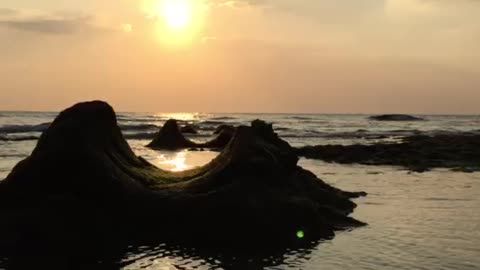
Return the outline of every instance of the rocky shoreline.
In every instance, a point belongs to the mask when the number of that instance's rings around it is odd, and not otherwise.
[[[420,135],[405,137],[401,143],[380,143],[369,145],[327,145],[307,146],[296,149],[296,153],[302,157],[344,164],[384,165],[399,166],[417,172],[423,172],[438,168],[445,168],[457,171],[468,172],[480,171],[480,135],[469,133],[458,134],[427,136]]]
[[[418,135],[406,136],[399,142],[344,145],[320,145],[299,147],[295,148],[295,153],[300,157],[311,159],[316,159],[328,162],[344,164],[382,165],[397,166],[416,172],[424,172],[438,168],[444,168],[464,172],[471,172],[480,171],[480,134],[466,132],[462,133],[456,133],[432,135]],[[205,143],[195,143],[184,136],[175,120],[171,119],[162,127],[148,147],[159,150],[173,150],[186,149],[197,150],[208,149],[221,151],[229,142],[235,133],[236,127],[225,125],[218,126],[213,134],[217,136],[212,140]]]
[[[62,112],[42,135],[31,155],[17,164],[5,180],[0,183],[0,240],[0,253],[13,253],[66,252],[67,246],[84,254],[85,250],[104,252],[112,247],[156,241],[166,242],[171,241],[232,248],[260,246],[309,245],[314,241],[334,237],[335,231],[358,227],[366,224],[349,216],[357,205],[350,199],[365,196],[366,192],[346,192],[329,185],[310,172],[299,167],[295,149],[273,132],[272,126],[260,121],[253,122],[251,126],[240,126],[218,157],[202,168],[176,173],[161,170],[134,154],[122,135],[113,110],[108,104],[98,101],[78,104]]]

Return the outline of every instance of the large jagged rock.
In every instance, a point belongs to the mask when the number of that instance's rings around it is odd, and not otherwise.
[[[379,115],[371,116],[369,118],[370,120],[383,121],[424,121],[425,119],[419,117],[403,114],[387,114],[383,115]]]
[[[359,144],[351,145],[326,145],[308,146],[302,147],[296,150],[298,155],[303,157],[345,164],[349,164],[356,163],[368,165],[388,165],[401,166],[413,171],[420,172],[428,171],[434,168],[448,168],[458,171],[469,172],[480,171],[480,135],[468,133],[460,133],[456,134],[431,136],[417,135],[407,137],[400,143],[381,143],[370,145],[363,145]]]
[[[175,119],[169,119],[155,136],[153,140],[146,146],[153,149],[162,150],[176,150],[188,148],[204,148],[223,149],[230,141],[234,137],[235,130],[229,129],[222,130],[215,138],[210,141],[203,143],[199,143],[192,141],[187,138],[182,134],[182,130]]]
[[[73,245],[84,257],[86,250],[104,252],[111,243],[141,243],[145,241],[174,241],[233,247],[248,245],[271,245],[309,243],[314,240],[333,236],[335,231],[365,224],[348,216],[356,206],[350,199],[366,194],[342,191],[327,184],[297,165],[298,158],[290,145],[275,134],[270,126],[260,121],[255,121],[251,127],[242,126],[237,129],[233,138],[219,156],[203,167],[188,171],[175,173],[161,170],[139,157],[135,156],[118,128],[114,111],[108,104],[96,101],[78,104],[62,112],[42,135],[31,155],[19,163],[0,185],[0,252],[11,252],[26,249],[34,253],[46,249],[47,244],[61,250]],[[297,231],[302,231],[305,236],[299,240]]]

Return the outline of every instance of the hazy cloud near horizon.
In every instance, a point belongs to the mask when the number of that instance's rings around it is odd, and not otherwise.
[[[27,31],[46,33],[55,34],[69,34],[74,33],[83,28],[88,26],[87,22],[89,18],[78,18],[74,19],[37,19],[21,21],[0,21],[0,26],[2,26],[18,30]]]
[[[4,0],[0,6],[0,82],[0,110],[59,110],[81,100],[105,99],[122,111],[135,111],[338,112],[480,113],[477,103],[480,99],[480,54],[477,49],[480,40],[480,0],[348,0],[338,1],[316,0],[242,0],[232,1],[210,0],[200,29],[187,45],[175,46],[163,44],[165,37],[158,33],[158,21],[147,18],[140,1],[119,0],[65,2],[56,0]]]

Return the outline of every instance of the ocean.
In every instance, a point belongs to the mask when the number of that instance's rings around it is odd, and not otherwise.
[[[414,173],[398,167],[332,164],[316,160],[301,159],[300,165],[314,173],[326,182],[345,190],[366,191],[369,196],[356,200],[358,207],[353,214],[355,218],[367,222],[368,226],[350,231],[337,233],[335,238],[321,242],[312,249],[290,250],[282,254],[245,257],[228,254],[206,254],[191,250],[187,252],[180,247],[172,247],[162,244],[151,247],[131,247],[119,262],[123,269],[480,269],[480,173],[453,172],[445,169],[438,169],[423,173]],[[272,123],[277,133],[294,146],[325,144],[371,144],[388,141],[395,142],[406,136],[423,134],[430,135],[467,132],[480,134],[480,116],[422,115],[428,121],[398,122],[385,122],[368,120],[368,115],[303,114],[232,114],[188,113],[117,113],[117,119],[124,135],[135,152],[160,168],[175,171],[182,171],[206,164],[219,153],[211,151],[155,151],[144,147],[167,119],[175,118],[182,124],[195,125],[200,133],[187,137],[196,141],[206,141],[212,138],[214,129],[221,124],[244,125],[255,119],[261,119]],[[0,112],[0,181],[6,177],[16,163],[28,156],[35,146],[37,140],[57,114],[48,112]]]

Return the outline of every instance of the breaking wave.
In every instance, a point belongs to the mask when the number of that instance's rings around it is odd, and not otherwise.
[[[43,124],[33,125],[5,125],[0,127],[0,133],[7,133],[11,134],[16,133],[39,132],[43,132],[44,131],[49,127],[51,123],[41,123]]]
[[[7,136],[1,136],[0,134],[0,141],[7,142],[11,142],[28,141],[37,140],[41,137],[39,136],[31,136],[33,135],[27,136],[13,136],[15,137]]]

